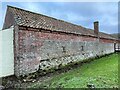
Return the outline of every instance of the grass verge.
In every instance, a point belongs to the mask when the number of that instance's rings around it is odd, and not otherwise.
[[[42,83],[35,83],[31,86],[27,86],[30,88],[87,88],[88,83],[89,84],[93,84],[96,88],[118,88],[118,53],[115,53],[98,59],[96,59],[94,61],[87,63],[83,64],[82,66],[78,67],[77,68],[64,73],[62,73],[58,75],[54,75],[51,79],[47,80],[41,84]]]

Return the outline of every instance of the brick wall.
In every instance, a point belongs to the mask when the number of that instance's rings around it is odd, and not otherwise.
[[[15,71],[18,72],[16,75],[23,75],[31,73],[37,71],[39,68],[44,70],[47,69],[53,68],[58,68],[59,65],[65,65],[72,62],[77,62],[81,60],[88,59],[86,58],[94,57],[99,55],[103,55],[109,53],[114,52],[114,45],[111,43],[106,43],[100,42],[96,39],[98,38],[91,37],[74,35],[70,34],[59,33],[43,32],[39,32],[38,30],[34,31],[31,30],[33,29],[25,30],[22,29],[18,31],[18,52],[16,56],[17,56],[17,61],[19,61],[19,69]]]
[[[105,43],[115,43],[115,40],[105,39],[106,38],[102,38],[98,41]]]

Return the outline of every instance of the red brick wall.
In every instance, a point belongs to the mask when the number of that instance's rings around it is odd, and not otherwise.
[[[64,34],[56,33],[42,32],[37,32],[26,30],[21,30],[23,31],[19,32],[19,34],[21,38],[25,36],[26,37],[30,37],[32,35],[37,38],[40,39],[45,39],[58,40],[62,40],[66,41],[70,40],[79,41],[95,41],[96,39],[97,38],[86,36],[80,36],[69,34]]]
[[[98,38],[86,36],[80,36],[73,34],[69,34],[57,32],[43,31],[45,30],[39,31],[38,29],[26,28],[20,28],[20,30],[18,32],[18,55],[17,53],[18,60],[20,64],[21,74],[25,74],[34,72],[38,69],[40,64],[43,61],[41,60],[46,60],[47,62],[47,59],[59,57],[64,57],[68,55],[73,56],[71,55],[77,54],[79,55],[82,51],[82,45],[85,51],[83,52],[86,53],[88,56],[88,52],[93,53],[94,56],[96,52],[95,50],[99,50],[96,48],[99,48],[96,43],[94,43],[99,41],[96,39]],[[111,40],[101,39],[100,38],[100,42],[111,43]],[[66,52],[63,52],[63,47],[65,47]],[[102,50],[101,48],[107,48],[105,47],[100,46],[100,51],[101,50]],[[83,42],[86,41],[88,42]],[[96,41],[94,42],[91,41]]]
[[[114,43],[115,41],[114,40],[101,38],[100,41],[100,42],[105,43]]]
[[[37,31],[31,31],[31,29],[29,30],[19,30],[18,33],[18,52],[17,50],[18,54],[17,56],[18,58],[19,63],[20,61],[20,66],[19,66],[21,69],[22,74],[27,73],[25,72],[29,73],[29,72],[31,73],[37,70],[38,69],[41,58],[41,54],[45,53],[42,58],[50,59],[48,58],[51,57],[55,57],[60,56],[65,54],[59,53],[61,54],[54,55],[55,50],[56,50],[58,54],[59,52],[59,50],[54,49],[50,48],[51,52],[46,52],[48,51],[43,52],[42,50],[48,50],[47,47],[47,46],[50,40],[51,43],[51,40],[56,42],[59,41],[61,41],[61,43],[65,44],[65,42],[69,42],[70,40],[74,42],[85,41],[93,41],[97,39],[88,37],[83,36],[85,37],[70,34],[66,34],[62,33],[61,34],[57,33],[41,32]],[[70,54],[76,52],[77,52],[78,48],[76,47],[74,47],[75,50],[74,51],[70,49],[70,53],[68,50],[68,54]],[[45,40],[49,40],[46,45],[44,41],[47,41]],[[43,43],[45,49],[43,49]],[[48,56],[45,55],[50,55]],[[60,45],[59,47],[61,47]]]
[[[26,30],[19,30],[18,35],[19,35],[18,39],[19,45],[19,53],[22,53],[34,51],[37,53],[38,50],[37,50],[39,47],[40,49],[43,44],[44,40],[52,40],[57,41],[55,40],[59,41],[57,40],[62,41],[70,41],[70,40],[75,42],[84,41],[95,41],[96,39],[96,38],[84,36],[71,35],[67,34],[69,35],[63,34],[50,33],[46,32],[37,32]]]

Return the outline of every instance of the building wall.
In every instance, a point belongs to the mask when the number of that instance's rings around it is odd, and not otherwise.
[[[14,50],[13,45],[14,47],[13,42],[13,32],[14,30],[11,26],[11,28],[3,30],[0,30],[0,78],[3,77],[7,76],[14,75]]]
[[[120,43],[116,43],[115,46],[115,51],[120,51]]]
[[[21,64],[19,58],[20,58],[19,55],[19,42],[18,38],[19,34],[18,36],[19,29],[17,25],[15,26],[14,27],[14,53],[15,51],[14,56],[14,72],[16,76],[20,75],[18,74],[21,73],[22,69],[21,71],[20,64]]]
[[[97,38],[83,36],[79,36],[70,34],[58,33],[45,32],[33,31],[31,29],[27,30],[22,30],[21,28],[18,33],[18,49],[16,57],[19,65],[17,66],[16,75],[23,75],[31,73],[37,71],[38,69],[47,70],[51,68],[59,68],[60,65],[64,65],[63,66],[69,63],[76,62],[93,57],[110,53],[114,52],[114,44],[112,43],[99,41]]]

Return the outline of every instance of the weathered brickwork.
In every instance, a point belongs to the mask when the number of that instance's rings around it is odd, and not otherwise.
[[[103,38],[99,40],[100,42],[107,43],[115,43],[115,41],[114,40],[106,39]]]
[[[19,62],[19,64],[17,68],[19,67],[18,73],[16,74],[21,75],[23,75],[31,73],[37,71],[38,69],[47,70],[51,68],[57,68],[61,65],[63,65],[63,66],[69,63],[76,62],[93,57],[110,53],[114,52],[114,44],[110,43],[98,42],[100,41],[96,38],[83,36],[79,36],[66,34],[59,34],[43,32],[38,32],[26,30],[19,30],[18,33],[18,51],[17,58]]]

